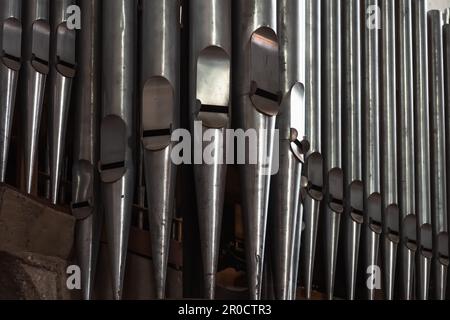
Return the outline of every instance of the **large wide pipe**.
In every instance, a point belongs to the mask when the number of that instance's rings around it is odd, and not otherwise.
[[[67,25],[68,16],[71,8],[70,7],[75,4],[75,0],[53,0],[51,3],[51,37],[50,60],[50,83],[49,130],[50,166],[51,196],[51,200],[53,204],[57,204],[60,187],[65,148],[66,130],[70,104],[73,78],[75,75],[75,69],[76,61],[75,52],[76,30]]]
[[[82,298],[88,300],[93,299],[94,283],[101,231],[101,224],[103,215],[100,197],[100,181],[97,168],[99,158],[98,145],[101,101],[100,90],[100,44],[100,0],[81,0],[79,4],[83,18],[81,22],[81,28],[77,40],[77,57],[78,65],[74,91],[74,112],[75,124],[73,140],[72,193],[72,213],[77,220],[76,229],[76,243],[78,262],[81,269]]]
[[[5,182],[11,132],[15,107],[19,73],[22,63],[22,0],[5,0],[0,2],[0,16],[2,29],[0,30],[2,42],[1,45],[0,78],[0,89],[2,93],[0,100],[0,110],[2,110],[0,117],[0,182]]]
[[[211,1],[191,0],[190,5],[190,88],[189,96],[191,123],[191,130],[194,135],[193,141],[200,151],[200,155],[208,153],[212,159],[200,159],[194,155],[194,175],[198,210],[204,274],[204,289],[205,297],[211,299],[215,298],[216,275],[220,242],[221,227],[227,168],[225,161],[228,150],[224,150],[224,142],[226,138],[226,130],[230,127],[231,121],[231,6],[231,0],[215,0]]]
[[[412,5],[411,0],[400,0],[398,4],[397,16],[398,22],[398,79],[397,81],[399,89],[398,102],[398,112],[399,126],[398,130],[399,162],[398,173],[399,171],[399,183],[400,233],[401,237],[400,242],[400,285],[401,297],[408,300],[413,298],[414,264],[414,258],[416,249],[415,212],[415,188],[416,184],[415,177],[415,148],[414,144],[415,138],[414,125],[413,92],[414,88],[413,83],[413,76]]]
[[[255,141],[249,143],[250,150],[246,150],[247,160],[246,164],[240,165],[246,243],[246,256],[250,298],[255,299],[260,299],[261,293],[261,285],[264,261],[264,251],[271,175],[276,168],[272,168],[272,156],[278,161],[278,154],[273,151],[275,142],[275,122],[279,109],[279,49],[277,31],[277,11],[276,0],[248,0],[248,1],[234,1],[234,26],[233,35],[235,40],[234,45],[233,88],[234,98],[233,103],[238,127],[252,135]]]
[[[270,210],[271,246],[274,290],[276,299],[282,300],[293,299],[293,293],[296,286],[297,272],[296,268],[300,245],[296,243],[301,239],[302,212],[299,208],[300,204],[300,190],[302,163],[304,158],[304,153],[309,149],[309,143],[305,140],[305,127],[304,74],[305,66],[304,57],[305,43],[304,0],[278,0],[278,32],[280,40],[280,84],[282,100],[276,124],[279,133],[279,172],[272,178],[270,200]]]
[[[434,299],[445,300],[447,284],[448,252],[448,227],[447,188],[445,120],[444,76],[443,52],[442,16],[440,10],[432,10],[428,12],[429,67],[430,84],[430,133],[431,161],[431,201],[433,236],[433,276]]]
[[[102,33],[102,115],[100,135],[100,156],[99,167],[102,184],[102,196],[105,213],[105,225],[110,256],[113,295],[115,299],[121,299],[124,279],[129,231],[131,222],[134,189],[135,169],[134,155],[135,143],[134,95],[135,91],[135,50],[137,7],[137,0],[109,0],[103,2]]]
[[[397,148],[397,108],[396,63],[396,16],[395,0],[382,0],[381,4],[382,16],[382,36],[381,40],[382,52],[382,81],[381,94],[382,98],[381,103],[381,163],[383,230],[382,250],[383,254],[384,286],[385,299],[389,300],[394,300],[395,281],[396,277],[397,253],[400,229],[399,222],[398,191],[398,172],[397,167],[398,163]]]
[[[343,61],[345,78],[344,85],[343,126],[343,147],[344,181],[344,222],[345,230],[344,234],[345,250],[344,254],[347,297],[351,300],[355,299],[356,277],[357,273],[361,227],[363,220],[363,193],[362,170],[362,113],[361,60],[361,8],[359,0],[345,0],[344,5],[345,28],[344,33],[348,35],[345,40],[344,57]]]
[[[306,298],[311,299],[312,283],[313,279],[317,236],[320,209],[323,198],[323,170],[321,112],[322,108],[321,91],[322,86],[321,67],[321,55],[322,51],[321,42],[321,1],[315,0],[306,0],[306,15],[305,19],[306,23],[306,27],[305,80],[305,128],[306,136],[310,142],[310,148],[305,157],[303,172],[307,185],[304,189],[303,210],[305,229],[303,233],[303,244],[302,255],[304,275],[303,274]]]
[[[50,27],[49,24],[49,0],[28,0],[24,7],[22,54],[23,52],[23,67],[21,73],[21,85],[23,120],[23,151],[25,170],[25,191],[28,193],[36,193],[35,182],[37,165],[38,143],[39,132],[47,77],[49,70]]]
[[[142,48],[141,63],[142,67],[141,84],[141,124],[142,128],[141,139],[143,149],[145,180],[147,196],[148,210],[156,293],[157,298],[162,300],[165,296],[165,291],[170,238],[173,216],[175,196],[176,167],[171,157],[174,144],[171,140],[172,132],[179,128],[180,101],[179,94],[180,70],[180,39],[179,2],[171,0],[143,0],[142,5]]]
[[[324,174],[326,190],[323,217],[324,215],[324,228],[325,232],[324,236],[326,293],[329,299],[333,299],[334,293],[335,274],[339,236],[340,218],[343,211],[343,190],[344,186],[342,166],[342,142],[341,138],[342,91],[341,40],[341,8],[339,0],[322,1],[324,21],[323,40],[325,46],[323,52],[324,77],[323,82],[324,93],[323,108],[322,112],[325,125],[323,129],[324,161]]]

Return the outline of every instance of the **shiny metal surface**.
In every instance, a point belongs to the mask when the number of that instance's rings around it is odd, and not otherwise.
[[[303,156],[309,148],[309,143],[305,138],[305,102],[304,98],[305,56],[305,1],[278,0],[278,31],[280,42],[280,81],[282,101],[277,120],[276,127],[280,132],[280,152],[279,156],[280,168],[277,174],[272,177],[269,212],[271,232],[272,261],[275,298],[285,300],[294,298],[292,294],[297,286],[296,282],[298,269],[297,258],[300,252],[301,229],[303,218],[300,208],[300,187]]]
[[[431,160],[431,201],[433,236],[433,249],[434,299],[445,300],[446,284],[446,272],[448,265],[448,226],[447,189],[445,119],[444,76],[443,53],[442,18],[440,10],[430,10],[428,14],[429,57],[430,65],[429,73],[430,77],[430,138]]]
[[[190,63],[189,67],[190,85],[189,99],[190,103],[191,131],[194,135],[198,134],[202,136],[194,136],[194,141],[199,143],[204,153],[207,148],[214,151],[211,163],[194,164],[194,174],[200,229],[201,246],[204,272],[204,297],[213,300],[215,296],[216,277],[220,239],[227,167],[225,163],[226,153],[221,142],[225,142],[225,130],[230,126],[231,110],[231,0],[218,0],[210,1],[192,0],[190,4]],[[208,133],[212,140],[199,142],[199,138]],[[201,121],[199,133],[195,129],[197,121]]]
[[[76,243],[78,262],[82,271],[82,299],[89,300],[93,298],[94,281],[100,240],[103,212],[101,206],[99,186],[100,182],[97,169],[97,164],[99,159],[98,144],[101,101],[100,92],[100,44],[100,0],[83,0],[79,3],[83,17],[82,27],[77,40],[78,53],[77,58],[79,68],[75,79],[74,96],[74,114],[75,120],[72,177],[72,214],[77,218],[76,233]]]
[[[323,120],[327,125],[323,127],[324,172],[325,184],[326,187],[324,208],[325,244],[325,266],[326,292],[329,299],[333,299],[334,291],[335,273],[339,235],[340,216],[343,211],[343,184],[342,159],[342,128],[341,124],[342,104],[342,87],[341,78],[342,74],[341,65],[342,61],[341,56],[341,10],[340,1],[336,0],[322,1],[323,9],[324,24],[323,39],[324,43],[323,58],[324,73],[323,86]]]
[[[179,17],[180,5],[178,1],[166,0],[144,0],[142,4],[142,50],[141,63],[143,67],[141,85],[141,98],[142,110],[141,114],[142,132],[142,139],[149,220],[156,292],[157,299],[165,299],[165,291],[170,238],[173,216],[175,196],[176,168],[170,157],[172,151],[171,132],[179,128],[179,117],[180,47],[180,24]]]
[[[302,251],[305,289],[307,299],[311,299],[311,292],[314,268],[317,233],[319,221],[320,204],[323,198],[323,157],[321,153],[322,148],[321,107],[321,91],[322,87],[321,80],[321,16],[321,1],[313,0],[305,0],[306,41],[305,42],[306,49],[305,58],[306,62],[305,67],[305,106],[306,136],[310,142],[310,149],[306,156],[303,171],[303,175],[307,181],[307,185],[305,189],[303,203],[304,222],[305,226]]]
[[[22,51],[22,0],[6,0],[0,2],[0,16],[2,29],[0,30],[2,39],[1,46],[0,77],[0,89],[2,93],[0,101],[0,182],[5,182],[12,124],[16,100],[19,72],[21,67]]]
[[[444,84],[445,113],[445,135],[446,143],[445,147],[446,151],[447,185],[447,199],[450,199],[450,172],[447,170],[450,166],[450,9],[446,9],[444,12],[444,23],[442,32],[443,34],[443,62]],[[448,202],[447,204],[447,210],[448,208]]]
[[[76,71],[75,43],[76,39],[76,30],[70,30],[67,25],[67,8],[76,2],[73,0],[55,0],[51,2],[51,26],[50,73],[49,79],[50,87],[49,121],[50,125],[49,132],[50,162],[51,190],[51,199],[52,203],[56,204],[58,200],[65,149],[66,130],[70,105],[73,78]]]
[[[280,89],[278,71],[278,62],[277,9],[275,0],[251,0],[247,1],[236,1],[234,6],[233,53],[234,62],[233,67],[233,108],[237,126],[245,131],[249,129],[255,129],[257,138],[256,152],[258,160],[256,164],[240,165],[240,171],[243,199],[243,206],[246,246],[247,273],[249,284],[250,299],[257,299],[261,298],[261,285],[264,261],[264,251],[269,197],[271,163],[264,163],[263,158],[271,159],[273,153],[275,122],[279,107],[279,93]]]
[[[345,27],[343,31],[346,35],[343,60],[345,80],[343,84],[344,91],[343,114],[343,156],[345,211],[345,230],[343,234],[345,243],[345,264],[347,296],[350,300],[355,299],[356,277],[357,273],[361,227],[363,220],[363,194],[362,171],[362,107],[361,84],[361,29],[362,25],[360,0],[346,0],[343,5],[343,12],[345,19]]]
[[[401,238],[400,242],[402,259],[400,261],[400,279],[401,283],[400,288],[402,299],[411,299],[411,289],[414,279],[413,268],[410,268],[410,262],[405,259],[413,254],[407,244],[417,238],[406,237],[407,233],[413,233],[414,224],[407,224],[408,219],[414,219],[409,215],[416,215],[415,190],[416,185],[415,174],[415,162],[417,158],[415,155],[415,145],[416,137],[418,137],[419,131],[415,132],[414,121],[414,91],[413,66],[413,53],[412,4],[411,0],[401,0],[398,4],[397,14],[399,39],[398,46],[398,80],[399,87],[398,108],[399,130],[398,128],[399,164],[399,190],[400,228]]]
[[[364,121],[363,134],[364,138],[363,151],[364,209],[365,216],[364,229],[366,248],[364,269],[378,265],[378,249],[379,245],[378,241],[381,233],[382,219],[381,189],[380,154],[380,110],[379,67],[380,60],[379,51],[379,44],[378,29],[375,27],[370,27],[366,24],[364,31],[364,80],[365,84],[364,89],[364,108],[363,115]],[[366,0],[364,9],[366,14],[373,13],[370,8],[373,6],[379,7],[380,2],[377,0]],[[367,294],[369,299],[373,301],[375,294],[375,290],[369,287]]]
[[[428,237],[431,221],[431,208],[430,161],[430,152],[429,141],[430,133],[429,120],[428,55],[428,42],[426,8],[426,0],[417,0],[412,2],[412,29],[413,43],[412,48],[414,59],[413,63],[408,65],[409,69],[413,65],[414,75],[414,85],[413,89],[414,95],[414,121],[415,139],[407,142],[414,142],[414,151],[410,154],[415,160],[415,192],[409,190],[412,194],[410,202],[415,200],[415,204],[417,215],[417,223],[418,257],[419,260],[417,272],[417,281],[418,289],[416,298],[423,299],[427,299],[429,290],[428,285],[430,276],[429,269],[430,260],[428,252],[432,250],[431,246],[425,248],[424,243]]]
[[[134,116],[135,104],[135,52],[137,5],[137,0],[109,0],[103,2],[102,31],[102,71],[102,115],[100,137],[100,156],[99,167],[102,184],[102,197],[105,213],[105,224],[109,250],[111,268],[113,295],[114,299],[121,299],[123,291],[123,286],[129,230],[131,221],[135,174],[135,161],[134,157],[136,129]]]
[[[381,97],[381,133],[381,179],[383,222],[383,247],[382,245],[384,276],[384,288],[386,300],[394,300],[394,294],[397,259],[397,250],[400,229],[399,222],[398,192],[397,147],[397,117],[396,54],[396,9],[395,0],[381,0],[382,18],[382,22],[381,45],[382,49],[381,58],[382,67],[381,71],[382,75]]]
[[[20,77],[21,77],[21,104],[23,119],[23,152],[25,169],[25,191],[28,193],[36,193],[35,180],[37,165],[37,160],[38,140],[42,110],[47,76],[49,71],[50,26],[49,25],[49,0],[30,0],[24,3],[23,24],[23,38],[22,46],[23,66]]]

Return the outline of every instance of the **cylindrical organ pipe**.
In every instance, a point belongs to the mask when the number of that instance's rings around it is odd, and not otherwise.
[[[18,84],[19,73],[22,63],[22,0],[6,0],[0,2],[0,15],[2,30],[0,30],[2,41],[1,45],[0,76],[0,89],[2,93],[0,101],[0,182],[5,182],[10,140],[11,131],[16,100],[16,96]]]
[[[414,259],[416,248],[415,188],[416,184],[415,177],[415,168],[414,145],[415,137],[414,118],[413,79],[412,4],[411,0],[400,0],[398,4],[397,16],[398,22],[398,79],[397,81],[399,89],[398,102],[398,117],[399,121],[398,136],[399,164],[398,168],[399,176],[399,197],[400,219],[400,253],[401,257],[400,262],[400,288],[402,299],[413,299]]]
[[[326,190],[325,195],[324,216],[324,228],[325,232],[324,239],[325,251],[326,291],[329,299],[333,299],[335,274],[339,233],[340,217],[343,210],[343,186],[341,126],[342,104],[341,41],[341,8],[339,0],[332,0],[328,1],[322,1],[323,8],[324,24],[323,39],[325,47],[323,51],[324,55],[323,65],[325,69],[323,83],[324,93],[323,110],[322,112],[325,125],[323,129],[324,163],[324,174]]]
[[[285,0],[278,0],[278,31],[280,42],[280,82],[282,102],[277,119],[276,128],[280,131],[279,140],[279,171],[272,179],[270,201],[271,248],[275,295],[276,299],[293,299],[296,287],[302,223],[303,219],[302,211],[300,207],[300,191],[301,171],[304,154],[309,147],[309,142],[305,138],[305,102],[304,98],[305,42],[305,24],[304,20],[305,6],[304,0],[295,1]]]
[[[316,245],[320,208],[320,204],[323,198],[323,167],[321,113],[322,108],[321,91],[322,86],[321,67],[322,44],[321,35],[321,1],[315,0],[306,0],[306,39],[305,44],[306,48],[305,65],[306,69],[305,90],[305,115],[306,127],[305,125],[306,136],[310,142],[310,148],[305,158],[305,164],[303,170],[303,175],[307,183],[304,190],[303,209],[305,226],[303,247],[302,251],[304,276],[304,283],[307,299],[311,299],[312,284],[314,268]]]
[[[194,173],[199,219],[201,245],[204,271],[204,280],[205,298],[214,299],[215,295],[216,276],[225,188],[227,167],[225,163],[226,154],[230,150],[225,150],[226,129],[230,127],[231,110],[231,0],[214,0],[210,1],[192,0],[190,4],[190,90],[189,94],[191,126],[195,143],[201,140],[199,148],[204,152],[214,150],[211,163],[194,164]],[[207,136],[212,140],[204,142],[200,136]],[[200,160],[194,155],[195,160]]]
[[[81,271],[82,298],[86,300],[93,299],[94,282],[101,231],[101,225],[103,214],[101,207],[98,170],[97,165],[99,159],[98,144],[101,101],[100,92],[100,27],[101,23],[100,16],[100,0],[81,0],[79,3],[82,15],[81,28],[77,40],[77,55],[78,67],[74,90],[74,121],[72,183],[72,201],[71,205],[72,213],[77,220],[76,231],[76,244],[78,261]]]
[[[277,31],[277,5],[276,0],[250,0],[246,1],[235,1],[233,37],[234,41],[233,68],[233,108],[237,122],[237,126],[245,131],[249,129],[253,130],[257,141],[253,143],[253,152],[245,152],[257,160],[255,164],[240,165],[243,196],[243,206],[246,241],[246,253],[250,298],[259,299],[261,295],[261,287],[269,194],[271,175],[273,169],[271,161],[275,144],[275,124],[276,116],[279,110],[279,49]]]
[[[430,154],[429,139],[430,135],[428,71],[428,55],[427,48],[428,44],[426,6],[426,0],[416,0],[412,2],[412,11],[413,15],[411,32],[409,34],[413,34],[413,42],[412,49],[414,58],[413,63],[407,65],[409,68],[413,67],[414,73],[414,83],[413,92],[414,98],[415,132],[414,139],[409,142],[415,141],[414,148],[414,153],[410,155],[415,158],[415,192],[412,190],[414,196],[411,202],[415,200],[417,216],[417,236],[418,262],[415,282],[417,283],[417,299],[427,299],[428,295],[430,280],[430,266],[432,254],[431,199],[430,192],[431,188],[430,181]]]
[[[135,174],[135,161],[134,157],[135,143],[135,73],[136,52],[135,48],[136,32],[137,0],[109,0],[103,2],[102,41],[102,115],[100,135],[100,155],[99,168],[102,185],[102,197],[105,215],[105,225],[110,255],[113,295],[115,299],[122,299],[129,231],[131,222]]]
[[[394,299],[395,280],[397,255],[397,250],[399,238],[398,178],[397,163],[398,159],[397,152],[397,127],[396,62],[396,20],[395,16],[396,10],[395,0],[382,0],[381,4],[382,14],[382,30],[381,36],[382,56],[381,119],[381,146],[382,160],[381,165],[383,225],[383,248],[384,286],[386,299],[390,300]]]
[[[179,128],[180,101],[179,94],[180,70],[180,23],[179,18],[180,2],[172,0],[143,0],[142,5],[142,30],[141,35],[142,51],[141,55],[142,69],[140,89],[141,117],[141,139],[143,154],[145,180],[147,196],[148,210],[156,293],[157,299],[164,299],[165,291],[170,238],[173,216],[175,197],[176,167],[171,158],[171,154],[174,145],[171,139],[171,133]]]
[[[447,187],[445,125],[444,71],[443,60],[442,16],[440,10],[433,10],[428,12],[429,51],[430,99],[430,133],[431,161],[431,201],[433,236],[433,249],[434,299],[445,300],[446,291],[448,260],[448,228]]]
[[[345,264],[347,295],[349,299],[353,300],[355,296],[356,281],[361,225],[363,221],[363,194],[362,171],[362,107],[361,84],[361,8],[359,0],[345,0],[344,5],[345,27],[344,34],[346,34],[343,62],[345,79],[344,84],[343,126],[343,154],[345,209],[345,230],[344,234],[345,240]]]

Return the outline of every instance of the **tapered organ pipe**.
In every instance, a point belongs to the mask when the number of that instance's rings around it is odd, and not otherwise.
[[[450,199],[450,171],[447,169],[450,168],[450,8],[447,8],[444,12],[443,40],[443,50],[444,72],[444,84],[445,112],[445,117],[446,139],[446,166],[447,170],[446,174],[447,180],[447,199]],[[447,227],[450,227],[449,221],[447,221],[448,225]],[[449,209],[447,202],[447,210]]]
[[[0,79],[0,89],[2,93],[0,100],[0,182],[5,182],[11,131],[16,100],[16,96],[19,74],[22,62],[22,0],[5,0],[0,2],[0,16],[2,28],[0,31],[3,40],[1,44]]]
[[[343,211],[343,190],[344,186],[342,166],[341,116],[342,112],[341,53],[341,8],[339,0],[332,0],[328,1],[323,1],[324,31],[324,36],[323,40],[325,44],[323,62],[325,69],[323,82],[324,94],[323,108],[322,112],[325,122],[323,139],[324,149],[324,173],[326,190],[325,194],[324,213],[323,211],[325,236],[324,240],[325,258],[325,265],[326,293],[329,299],[333,299],[334,293],[335,274],[339,234],[340,218]]]
[[[310,142],[310,148],[305,157],[305,164],[303,168],[303,175],[307,183],[304,189],[303,209],[305,229],[304,231],[302,257],[304,274],[303,274],[306,298],[311,299],[312,284],[314,271],[316,244],[320,208],[323,197],[323,167],[322,144],[321,117],[322,104],[321,97],[321,55],[322,51],[321,44],[321,1],[315,0],[306,0],[306,37],[305,72],[306,76],[305,83],[305,120],[306,124],[305,128],[306,134]]]
[[[23,151],[25,171],[25,191],[28,193],[35,193],[35,180],[37,165],[38,141],[40,123],[44,97],[46,81],[49,70],[49,55],[50,37],[49,14],[49,0],[29,0],[24,3],[23,36],[22,48],[23,60],[23,67],[21,73],[21,80],[23,119]]]
[[[344,87],[345,92],[343,110],[343,146],[344,180],[344,193],[345,197],[344,210],[344,221],[345,231],[343,235],[345,243],[345,268],[347,297],[352,301],[355,297],[356,280],[359,252],[359,248],[361,228],[363,221],[363,194],[362,171],[362,125],[361,68],[361,8],[359,0],[346,0],[344,4],[345,28],[344,34],[347,34],[345,42],[344,55],[343,61],[345,78]]]
[[[250,0],[248,1],[235,1],[234,12],[234,56],[233,90],[234,98],[233,105],[238,127],[245,131],[249,130],[254,141],[249,143],[249,147],[246,151],[246,164],[240,164],[243,199],[244,223],[246,241],[246,257],[250,299],[261,299],[261,285],[264,261],[264,252],[271,174],[278,169],[272,166],[272,154],[276,163],[278,159],[278,153],[273,151],[277,144],[275,125],[276,116],[279,110],[279,49],[277,31],[277,13],[276,0]]]
[[[397,12],[398,26],[398,62],[397,85],[399,89],[398,100],[398,121],[399,125],[398,132],[399,167],[399,198],[400,220],[400,294],[402,299],[409,300],[413,298],[414,270],[414,260],[417,244],[415,227],[416,223],[415,188],[416,184],[415,177],[415,158],[414,151],[415,132],[414,123],[413,74],[412,9],[412,4],[411,0],[402,0],[398,2]]]
[[[413,34],[413,50],[414,62],[407,65],[410,69],[413,64],[414,76],[414,85],[413,89],[414,95],[415,133],[415,139],[408,141],[412,143],[415,141],[414,152],[411,156],[415,158],[415,179],[416,183],[415,190],[404,190],[415,194],[415,199],[417,215],[417,269],[415,281],[417,285],[417,293],[416,298],[424,300],[428,299],[432,252],[431,202],[430,163],[430,150],[429,143],[430,131],[428,77],[428,55],[427,48],[428,42],[426,8],[426,0],[416,0],[412,2],[413,22],[413,26],[411,34]]]
[[[170,238],[173,217],[176,171],[176,167],[171,158],[173,147],[171,140],[171,133],[179,127],[179,90],[180,64],[179,47],[180,41],[179,2],[171,0],[143,0],[142,5],[142,50],[141,61],[142,68],[141,91],[141,124],[142,128],[141,137],[143,149],[145,178],[152,249],[152,256],[155,281],[156,295],[158,299],[164,299],[165,291]]]
[[[302,163],[300,173],[300,187],[299,202],[297,216],[295,223],[294,242],[294,253],[293,260],[291,264],[291,300],[296,300],[297,296],[298,282],[300,263],[300,257],[303,232],[305,228],[304,219],[304,208],[305,188],[307,181],[303,176],[303,170],[305,162],[305,157],[310,149],[310,140],[308,136],[306,127],[307,123],[306,118],[307,114],[306,110],[305,95],[306,71],[306,0],[299,1],[297,10],[298,16],[295,25],[298,31],[299,52],[300,68],[299,76],[301,81],[300,82],[303,87],[303,99],[299,102],[300,106],[293,106],[293,115],[292,119],[293,127],[292,133],[298,137],[291,145],[294,147],[294,144],[300,146],[302,150]],[[292,32],[288,32],[292,37]],[[283,64],[283,59],[279,61]],[[286,8],[290,9],[286,4]],[[292,17],[292,13],[288,16]]]
[[[226,130],[230,126],[231,112],[231,81],[231,0],[215,0],[211,1],[193,0],[190,3],[190,103],[191,129],[194,135],[194,143],[198,146],[199,154],[194,155],[194,175],[198,209],[204,277],[204,296],[212,300],[215,296],[216,276],[225,188],[226,176],[226,151],[224,147]],[[208,153],[211,159],[201,159],[202,153]]]
[[[381,157],[382,161],[381,165],[382,195],[382,219],[383,223],[382,244],[384,279],[384,286],[385,298],[388,300],[394,300],[395,280],[400,227],[399,222],[398,192],[397,151],[397,109],[396,92],[397,88],[396,83],[396,48],[395,44],[396,37],[395,0],[382,0],[381,4],[382,16],[382,31],[381,35],[382,57],[381,117]]]
[[[74,110],[75,124],[73,140],[72,195],[71,212],[77,220],[76,229],[76,245],[78,261],[81,271],[82,299],[89,300],[93,298],[94,281],[99,247],[101,225],[103,214],[100,203],[100,192],[99,188],[100,182],[97,167],[99,156],[98,148],[100,109],[101,105],[100,96],[100,9],[101,0],[82,0],[79,2],[82,16],[81,27],[77,40],[77,57],[78,65],[74,91]]]
[[[440,10],[432,10],[428,12],[429,51],[430,99],[430,126],[431,168],[431,201],[433,236],[433,285],[434,289],[433,298],[441,300],[445,300],[447,282],[448,254],[448,228],[447,187],[445,125],[444,71],[443,59],[442,16]]]
[[[364,64],[365,68],[364,107],[363,115],[364,119],[364,128],[363,133],[364,141],[363,166],[364,188],[364,210],[365,216],[364,221],[365,249],[364,262],[364,271],[368,273],[372,273],[374,267],[378,265],[379,238],[382,230],[381,217],[382,206],[381,201],[380,146],[380,121],[379,117],[380,113],[379,78],[379,51],[378,26],[375,24],[380,23],[379,17],[374,21],[367,21],[364,29]],[[379,7],[379,0],[365,0],[365,4],[364,9],[367,14],[374,14]],[[372,301],[375,297],[375,286],[368,286],[367,297]]]
[[[281,300],[292,299],[293,289],[296,278],[295,271],[292,267],[295,263],[296,249],[296,241],[299,241],[301,235],[297,234],[297,227],[302,228],[297,222],[304,219],[299,215],[300,197],[301,170],[304,153],[309,149],[309,143],[305,138],[305,127],[304,74],[304,8],[304,0],[293,1],[289,0],[278,0],[278,31],[280,42],[280,82],[282,101],[276,124],[279,133],[279,172],[272,177],[270,201],[269,224],[271,231],[271,247],[275,298]]]
[[[123,284],[129,231],[131,219],[134,188],[135,170],[134,154],[135,146],[134,104],[135,56],[135,27],[137,12],[137,0],[109,0],[103,2],[102,57],[102,99],[102,116],[100,134],[100,156],[99,167],[102,184],[102,196],[105,215],[105,225],[110,256],[113,293],[114,299],[121,299],[123,291]]]
[[[75,66],[76,62],[75,51],[76,30],[69,26],[67,22],[69,8],[76,2],[73,0],[53,0],[51,3],[51,38],[50,71],[50,94],[49,127],[50,167],[51,193],[51,199],[52,203],[56,204],[58,200],[65,149],[65,144],[66,130],[70,104],[73,78],[75,75]]]

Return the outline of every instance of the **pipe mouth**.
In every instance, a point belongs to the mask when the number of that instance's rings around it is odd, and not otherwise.
[[[432,226],[429,224],[424,224],[420,227],[419,232],[419,251],[422,256],[427,259],[432,259],[433,255],[433,245]]]
[[[384,223],[385,231],[384,231],[388,239],[393,242],[397,244],[399,243],[401,238],[400,233],[400,222],[399,224],[400,215],[399,208],[397,204],[390,204],[385,208],[384,213]]]
[[[381,234],[382,232],[382,226],[383,226],[381,217],[382,215],[382,202],[381,195],[378,193],[373,193],[368,197],[367,201],[367,205],[368,223],[370,229],[377,234]]]

